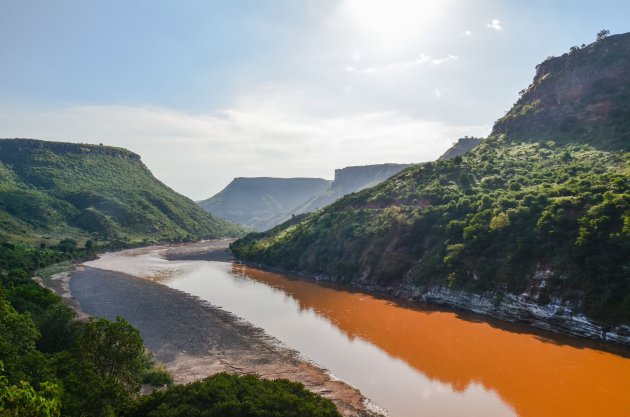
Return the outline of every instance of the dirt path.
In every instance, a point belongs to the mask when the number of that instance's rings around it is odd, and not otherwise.
[[[295,351],[286,347],[260,329],[219,308],[197,298],[150,280],[112,271],[88,267],[79,267],[71,276],[69,287],[70,294],[65,294],[65,298],[77,303],[83,313],[113,319],[120,314],[140,330],[146,345],[173,375],[176,383],[186,383],[223,371],[241,374],[257,374],[265,378],[284,378],[302,383],[311,390],[333,400],[343,416],[374,416],[383,414],[356,389],[333,377],[329,373],[306,360]],[[198,259],[230,261],[229,254],[224,251],[225,243],[206,242],[201,244],[169,248],[163,256],[170,260],[185,260]],[[58,290],[65,288],[57,282]]]

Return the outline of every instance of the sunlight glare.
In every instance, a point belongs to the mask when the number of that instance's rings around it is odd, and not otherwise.
[[[347,21],[350,29],[354,31],[353,35],[375,47],[393,49],[404,49],[413,45],[434,28],[445,15],[450,1],[396,0],[343,0],[339,9],[343,18]]]

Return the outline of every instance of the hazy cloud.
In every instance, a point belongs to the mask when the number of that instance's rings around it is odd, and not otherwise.
[[[500,20],[495,18],[496,19],[492,19],[489,23],[486,24],[486,28],[492,29],[496,31],[500,31],[503,29],[501,24]]]
[[[419,66],[429,63],[435,65],[439,65],[446,62],[449,62],[458,60],[458,56],[451,54],[442,58],[433,58],[430,56],[422,53],[412,60],[395,62],[379,66],[358,67],[352,66],[347,66],[346,69],[349,72],[374,73],[378,73],[397,70],[401,70]]]
[[[209,114],[189,114],[161,108],[122,106],[73,106],[52,110],[2,109],[0,120],[4,137],[24,137],[90,143],[97,143],[125,147],[141,155],[145,163],[161,180],[178,191],[195,199],[206,198],[219,191],[235,176],[308,176],[332,178],[334,169],[346,166],[393,162],[420,162],[434,159],[446,150],[454,140],[463,135],[486,135],[488,126],[448,126],[440,122],[412,118],[393,111],[369,113],[343,117],[316,117],[285,107],[260,105],[255,99],[249,98],[236,107]]]
[[[456,61],[459,59],[458,56],[450,54],[447,57],[441,58],[432,59],[431,62],[436,65],[443,64],[441,63]]]

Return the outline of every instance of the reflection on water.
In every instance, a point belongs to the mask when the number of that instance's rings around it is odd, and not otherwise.
[[[486,323],[461,319],[451,312],[424,311],[406,308],[365,294],[339,290],[235,264],[198,261],[196,268],[189,268],[165,282],[169,286],[191,293],[248,320],[356,387],[393,416],[555,416],[627,416],[630,409],[630,360],[610,353],[551,342],[536,335],[497,328]]]

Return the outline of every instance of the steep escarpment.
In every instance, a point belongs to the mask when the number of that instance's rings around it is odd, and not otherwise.
[[[550,59],[539,66],[534,82],[505,117],[497,122],[491,135],[470,152],[458,158],[427,163],[407,169],[375,187],[345,197],[325,209],[277,227],[263,234],[252,234],[232,244],[232,250],[239,258],[309,276],[348,284],[374,291],[384,291],[407,299],[452,305],[561,331],[630,344],[630,314],[630,166],[628,118],[618,117],[630,111],[630,101],[623,98],[630,85],[629,35],[619,35],[604,39],[561,57]],[[582,79],[579,99],[573,96],[577,78]]]
[[[175,192],[157,180],[142,162],[139,155],[124,149],[105,146],[52,142],[29,139],[1,139],[0,144],[0,237],[9,240],[27,241],[32,243],[53,242],[64,238],[109,240],[133,241],[165,241],[236,236],[242,233],[242,228],[204,212],[191,200]]]
[[[301,206],[294,211],[298,214],[311,212],[324,207],[334,202],[345,195],[356,192],[376,185],[391,177],[406,168],[412,166],[412,164],[398,164],[389,163],[382,164],[359,166],[352,166],[335,170],[335,175],[334,180],[330,185],[328,189],[321,193],[314,196]]]

